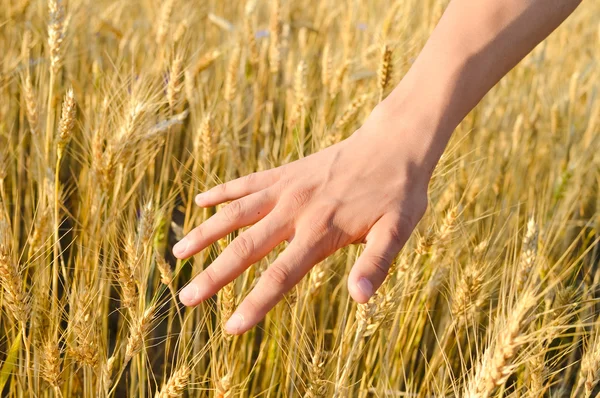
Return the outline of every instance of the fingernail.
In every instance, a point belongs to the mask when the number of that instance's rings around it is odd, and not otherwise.
[[[225,325],[225,328],[228,333],[232,334],[236,334],[240,331],[242,327],[244,322],[244,318],[241,314],[235,313],[228,319],[228,320]]]
[[[180,293],[180,301],[185,304],[188,305],[196,302],[199,295],[199,290],[197,286],[193,284],[191,284],[184,287],[184,288]]]
[[[374,292],[372,283],[367,279],[363,277],[358,280],[357,285],[360,291],[368,297],[370,298],[373,294]]]
[[[173,248],[173,254],[176,256],[180,256],[184,254],[187,250],[188,246],[189,243],[187,238],[184,238],[178,242]]]

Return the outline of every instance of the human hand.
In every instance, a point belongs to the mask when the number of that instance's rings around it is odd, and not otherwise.
[[[246,226],[253,225],[237,236],[213,263],[190,282],[180,293],[180,299],[186,306],[194,306],[210,297],[252,265],[260,260],[285,239],[290,244],[262,275],[256,286],[241,303],[224,327],[228,333],[241,334],[257,324],[312,267],[339,249],[353,243],[366,243],[365,249],[348,276],[348,290],[355,301],[365,303],[383,282],[390,266],[426,210],[427,202],[427,188],[431,171],[425,159],[426,155],[417,149],[422,148],[423,139],[416,129],[392,127],[377,107],[365,124],[348,139],[309,156],[277,168],[252,174],[217,186],[196,196],[196,204],[202,207],[213,206],[228,201],[232,201],[174,245],[173,254],[181,259],[190,257],[229,233]]]

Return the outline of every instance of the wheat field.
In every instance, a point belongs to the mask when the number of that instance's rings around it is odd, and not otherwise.
[[[187,261],[175,260],[170,250],[181,237],[219,209],[196,207],[194,195],[227,180],[294,161],[349,137],[406,73],[448,3],[430,0],[270,1],[98,0],[3,0],[0,10],[0,364],[0,390],[2,397],[331,397],[592,397],[600,391],[600,126],[600,2],[584,2],[566,22],[507,75],[461,123],[431,178],[427,213],[396,260],[383,286],[367,304],[356,305],[347,292],[346,277],[363,246],[349,246],[317,265],[258,326],[238,337],[223,332],[223,323],[285,246],[285,242],[211,299],[192,309],[182,306],[176,294],[191,278],[208,265],[235,236],[228,236]]]

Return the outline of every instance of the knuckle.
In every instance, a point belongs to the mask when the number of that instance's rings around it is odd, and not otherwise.
[[[371,255],[367,260],[369,266],[373,270],[383,279],[387,276],[389,269],[389,262],[385,256],[381,255]]]
[[[254,251],[254,241],[250,236],[246,235],[239,235],[231,244],[231,249],[234,254],[240,259],[244,261],[251,259]]]
[[[228,189],[228,184],[224,183],[216,186],[213,188],[214,192],[219,195],[224,195],[227,193]]]
[[[398,248],[402,247],[404,244],[407,236],[406,229],[406,225],[401,224],[399,225],[394,225],[389,231],[389,238],[392,245]]]
[[[194,241],[199,242],[205,242],[206,240],[205,227],[204,225],[201,225],[197,227],[190,233],[190,236]]]
[[[295,189],[291,194],[291,201],[294,208],[300,208],[304,206],[308,201],[310,197],[310,196],[309,192],[305,189]]]
[[[242,212],[242,205],[240,201],[236,200],[228,204],[223,210],[223,214],[226,220],[230,222],[232,222],[239,218]]]
[[[411,208],[410,212],[404,211],[399,212],[396,217],[397,221],[394,230],[400,238],[406,237],[406,238],[410,235],[421,219],[425,213],[427,206],[427,201],[420,201]]]
[[[253,184],[257,177],[257,173],[250,173],[243,177],[242,181],[242,185],[247,186],[249,186]]]
[[[218,276],[216,275],[214,267],[209,266],[204,272],[205,277],[208,283],[213,285],[217,285],[218,283]]]
[[[247,308],[248,312],[254,314],[258,314],[260,313],[263,306],[260,302],[255,296],[255,294],[259,292],[256,291],[251,294],[249,294],[246,298],[243,303]]]
[[[324,216],[311,218],[309,222],[309,230],[313,237],[318,240],[327,235],[332,229],[332,217],[326,215]]]
[[[266,270],[264,275],[271,284],[272,282],[275,286],[284,287],[287,285],[289,278],[290,274],[289,270],[285,267],[280,265],[274,265]]]

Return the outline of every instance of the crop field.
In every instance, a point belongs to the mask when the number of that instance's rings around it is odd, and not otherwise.
[[[128,0],[1,0],[0,25],[0,396],[10,397],[593,397],[600,392],[600,151],[600,1],[585,1],[559,28],[500,81],[457,128],[429,183],[427,212],[394,263],[385,282],[367,304],[358,304],[348,295],[347,275],[364,245],[350,245],[316,265],[255,328],[237,337],[223,331],[225,322],[288,243],[284,242],[210,299],[193,308],[182,306],[177,293],[220,254],[238,232],[231,233],[187,261],[172,256],[172,245],[222,207],[197,207],[195,195],[223,182],[294,161],[349,138],[406,73],[446,8],[447,1],[422,0],[252,0],[242,1]]]

